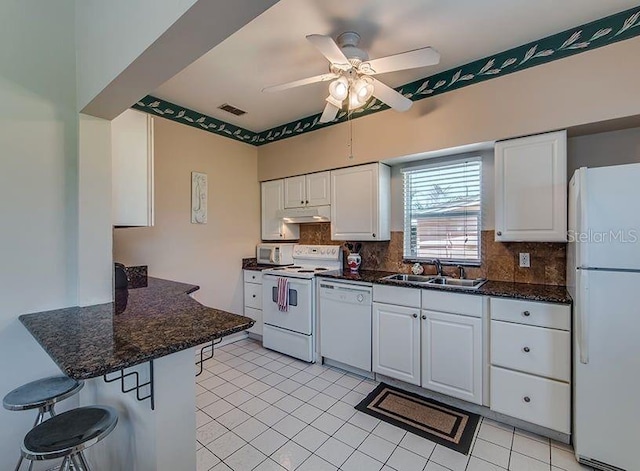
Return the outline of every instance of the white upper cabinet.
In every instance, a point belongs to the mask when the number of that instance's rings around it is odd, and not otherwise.
[[[390,240],[390,168],[384,164],[376,163],[340,169],[331,171],[331,240],[376,241]]]
[[[284,179],[284,208],[297,208],[304,207],[306,198],[305,181],[305,177],[303,174],[302,176],[292,177]]]
[[[563,242],[567,241],[567,171],[566,130],[550,133],[503,141],[496,143],[495,152],[495,231],[497,241],[520,241]]]
[[[284,209],[285,193],[285,183],[282,179],[261,183],[261,238],[264,240],[294,240],[299,238],[299,226],[296,224],[286,224],[278,215],[278,211]]]
[[[285,208],[296,208],[322,206],[330,204],[330,172],[320,172],[311,174],[288,178],[284,179],[285,189]]]
[[[306,199],[305,201],[307,206],[319,206],[328,205],[331,203],[330,180],[330,172],[321,172],[305,175],[306,193]]]
[[[112,163],[112,222],[114,226],[154,226],[154,177],[153,118],[148,114],[132,110],[127,110],[111,121]]]

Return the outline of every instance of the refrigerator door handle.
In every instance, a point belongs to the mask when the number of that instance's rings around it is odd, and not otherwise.
[[[577,341],[578,345],[580,362],[583,364],[589,364],[589,337],[588,300],[588,296],[589,286],[588,282],[589,274],[588,270],[579,270],[577,281],[578,285],[576,291],[578,294],[578,301],[576,307]]]
[[[573,234],[576,238],[576,267],[584,267],[589,266],[588,253],[589,239],[590,237],[587,218],[588,214],[587,209],[587,168],[582,167],[579,173],[579,181],[577,198],[576,219],[576,228],[577,234]]]

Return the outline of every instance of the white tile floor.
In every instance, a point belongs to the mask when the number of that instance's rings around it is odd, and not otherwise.
[[[536,471],[569,471],[590,469],[578,464],[568,446],[486,419],[481,421],[470,455],[466,456],[353,409],[378,383],[317,364],[311,365],[265,349],[256,341],[242,340],[217,349],[214,358],[205,363],[206,369],[197,379],[197,471],[278,471],[287,470],[314,471],[334,470],[353,471]]]

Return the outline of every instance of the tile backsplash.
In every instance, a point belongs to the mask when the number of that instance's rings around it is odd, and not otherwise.
[[[494,241],[494,231],[482,231],[482,261],[480,267],[466,267],[467,278],[487,278],[491,280],[553,285],[564,285],[566,273],[566,243],[547,243],[517,242],[503,243]],[[409,273],[413,264],[403,262],[403,232],[391,232],[391,241],[377,242],[363,242],[361,251],[362,261],[361,269],[367,269]],[[300,229],[300,244],[343,245],[346,254],[343,242],[331,240],[330,223],[319,223],[315,224],[301,224]],[[519,252],[528,252],[530,256],[530,268],[520,268],[518,262]],[[444,266],[445,273],[451,275],[457,274],[456,267]],[[426,274],[435,274],[435,267],[424,264]]]

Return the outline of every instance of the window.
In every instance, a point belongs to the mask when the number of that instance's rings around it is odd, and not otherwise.
[[[481,198],[481,157],[463,159],[402,169],[404,184],[404,258],[414,260],[428,260],[438,258],[445,262],[471,264],[480,264]]]

